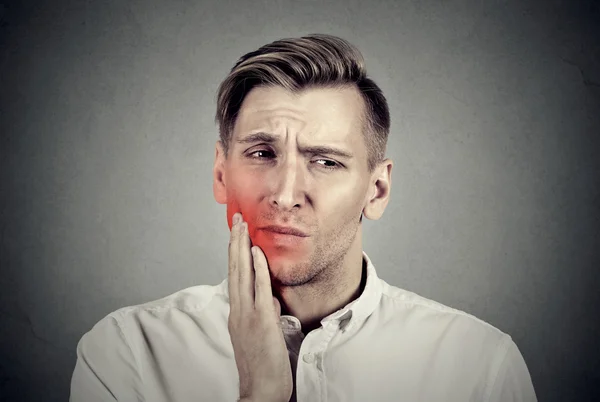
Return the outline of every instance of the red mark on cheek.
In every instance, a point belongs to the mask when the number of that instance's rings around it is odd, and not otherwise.
[[[256,208],[245,206],[243,208],[236,202],[232,202],[227,205],[227,221],[230,231],[233,225],[233,215],[236,213],[240,213],[244,222],[247,222],[250,226],[255,220],[255,214]]]
[[[227,210],[227,221],[229,229],[231,230],[233,225],[233,216],[236,212],[242,214],[243,221],[247,223],[250,236],[252,243],[255,244],[253,240],[257,227],[257,216],[259,208],[256,206],[245,205],[242,207],[236,202],[228,205]]]
[[[231,203],[227,209],[227,220],[230,231],[232,226],[233,215],[237,212],[241,213],[243,221],[247,223],[252,245],[260,247],[266,257],[268,262],[274,261],[281,257],[290,257],[305,253],[311,237],[301,237],[277,234],[269,231],[260,230],[258,228],[277,223],[260,219],[260,210],[259,206],[253,205],[245,205],[241,206],[237,203]]]

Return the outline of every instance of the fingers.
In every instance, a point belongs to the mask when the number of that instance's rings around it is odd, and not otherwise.
[[[239,276],[238,272],[239,268],[238,260],[239,248],[238,241],[239,225],[241,221],[241,215],[236,213],[233,217],[233,224],[231,230],[228,251],[229,255],[228,270],[228,284],[230,304],[230,308],[235,311],[239,311],[240,304],[239,297]]]
[[[262,309],[266,311],[274,311],[275,309],[267,260],[264,254],[260,248],[256,246],[251,248],[254,261],[255,281],[254,280],[255,292],[255,296],[254,305],[257,310]]]
[[[247,227],[247,223],[243,222],[241,214],[234,214],[229,247],[229,296],[231,309],[242,314],[246,311],[252,309],[261,309],[265,311],[274,311],[279,310],[274,303],[267,260],[262,250],[256,246],[252,246]]]
[[[281,315],[281,305],[278,299],[274,296],[272,296],[274,309],[276,313],[276,317],[279,318]]]
[[[235,213],[233,217],[233,222],[229,244],[229,267],[228,276],[230,305],[231,311],[243,314],[245,310],[254,308],[254,295],[255,291],[253,262],[250,250],[251,242],[248,232],[247,224],[240,213]]]
[[[246,222],[241,222],[238,240],[239,249],[238,254],[239,296],[240,307],[242,312],[249,309],[253,309],[255,296],[255,287],[254,285],[255,277],[250,249],[251,243],[248,231],[248,227]]]

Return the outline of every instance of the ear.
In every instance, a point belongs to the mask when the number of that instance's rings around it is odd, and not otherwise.
[[[391,186],[391,175],[393,166],[393,162],[389,159],[385,159],[375,170],[371,179],[372,184],[369,187],[368,194],[372,194],[366,201],[363,211],[365,217],[371,220],[376,220],[380,219],[389,201]]]
[[[222,142],[217,140],[215,151],[215,158],[213,170],[213,193],[216,201],[220,204],[227,204],[226,185],[226,174],[225,165],[226,159]]]

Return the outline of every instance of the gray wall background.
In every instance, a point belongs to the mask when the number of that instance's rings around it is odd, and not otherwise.
[[[356,44],[366,56],[368,70],[388,96],[393,121],[387,154],[395,161],[391,202],[380,222],[365,221],[365,247],[384,280],[480,317],[513,336],[527,361],[540,401],[590,401],[599,397],[599,207],[600,81],[599,8],[591,2],[369,1],[117,1],[5,2],[0,6],[1,242],[0,313],[0,400],[5,401],[67,401],[77,340],[101,318],[119,307],[150,301],[195,284],[216,284],[226,277],[228,233],[224,208],[213,200],[211,171],[217,134],[213,121],[217,86],[240,55],[274,39],[316,32],[338,34]]]

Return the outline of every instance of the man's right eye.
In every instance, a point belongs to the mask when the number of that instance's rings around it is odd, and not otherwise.
[[[254,158],[262,159],[265,158],[270,158],[270,156],[274,156],[273,152],[272,152],[268,150],[256,150],[249,154],[249,157]],[[259,156],[259,154],[262,154],[262,156]]]

